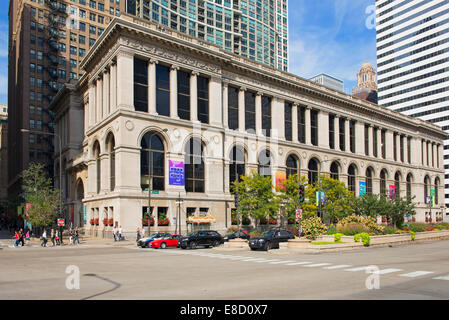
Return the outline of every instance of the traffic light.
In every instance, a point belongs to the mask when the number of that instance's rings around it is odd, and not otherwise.
[[[305,190],[303,185],[300,185],[299,188],[299,200],[302,204],[305,200]]]

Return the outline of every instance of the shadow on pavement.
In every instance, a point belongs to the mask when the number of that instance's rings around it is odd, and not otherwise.
[[[84,274],[84,276],[89,277],[94,277],[112,284],[114,285],[114,288],[111,289],[88,297],[83,298],[80,300],[86,300],[94,298],[116,290],[121,287],[121,284],[118,283],[113,281],[106,278],[104,278],[95,274]]]

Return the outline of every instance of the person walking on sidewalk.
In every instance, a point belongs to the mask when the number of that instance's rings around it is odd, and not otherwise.
[[[25,235],[24,234],[23,229],[20,229],[19,234],[19,243],[20,241],[22,248],[24,245],[24,239]]]
[[[123,229],[121,225],[118,231],[119,233],[119,241],[123,241],[124,240],[123,233]]]
[[[14,242],[14,247],[18,246],[20,237],[19,232],[16,230],[15,229],[14,236],[13,238],[15,239]]]
[[[117,241],[118,232],[118,228],[115,226],[113,229],[113,235],[114,241]]]
[[[140,228],[138,227],[137,226],[136,238],[136,242],[140,240],[141,238]]]
[[[79,232],[78,227],[75,227],[74,236],[73,244],[76,245],[74,244],[79,244],[77,245],[81,244],[79,242]]]
[[[48,246],[46,245],[47,243],[47,234],[46,229],[43,230],[42,239],[41,246],[44,247]]]
[[[50,234],[51,236],[52,245],[54,248],[55,244],[55,231],[52,227],[51,232]]]
[[[60,241],[59,232],[56,228],[55,233],[55,235],[56,245],[60,245]]]

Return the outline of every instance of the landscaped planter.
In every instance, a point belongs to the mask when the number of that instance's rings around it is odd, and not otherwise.
[[[317,239],[313,241],[320,242],[334,242],[334,235],[322,235],[324,236],[317,237]],[[353,243],[354,241],[354,236],[341,236],[341,242],[348,243]]]

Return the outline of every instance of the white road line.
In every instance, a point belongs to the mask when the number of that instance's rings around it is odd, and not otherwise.
[[[330,263],[320,263],[316,264],[312,264],[304,265],[304,267],[319,267],[323,266],[330,265]]]
[[[445,275],[447,276],[442,276],[433,278],[431,279],[440,280],[444,280],[449,281],[449,275]]]
[[[409,273],[405,274],[402,274],[398,276],[404,277],[408,277],[412,278],[415,277],[422,276],[433,273],[435,272],[423,271],[416,271],[414,272]]]
[[[339,269],[344,268],[351,267],[351,265],[336,265],[332,266],[324,267],[323,269],[333,270],[334,269]]]
[[[404,270],[401,269],[390,268],[388,269],[379,270],[378,272],[374,272],[374,274],[379,274],[381,275],[391,273],[402,271]]]
[[[241,261],[249,262],[253,262],[262,260],[266,262],[266,259],[260,258],[251,258],[249,259],[243,260]]]
[[[281,261],[277,262],[270,262],[270,264],[281,264],[292,263],[295,261]]]
[[[274,259],[270,260],[258,261],[254,261],[257,263],[263,263],[266,262],[264,263],[268,262],[281,261],[278,259]]]
[[[313,262],[296,262],[294,263],[290,263],[286,265],[290,266],[299,265],[303,265],[308,264]]]
[[[366,266],[363,266],[365,267],[359,267],[347,269],[344,269],[344,271],[356,272],[357,271],[364,271],[368,268],[370,267]]]

